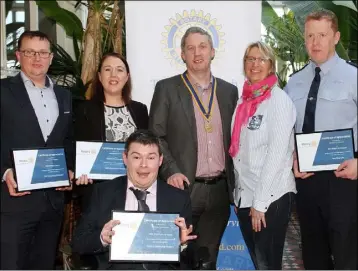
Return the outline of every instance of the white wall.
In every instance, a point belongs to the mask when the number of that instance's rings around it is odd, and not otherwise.
[[[244,80],[242,69],[242,60],[245,49],[250,42],[260,40],[261,28],[261,1],[210,1],[206,2],[196,1],[168,1],[164,2],[154,1],[127,1],[125,5],[126,19],[126,46],[127,58],[131,71],[133,87],[133,99],[145,103],[149,108],[155,85],[158,80],[184,72],[186,68],[180,57],[180,41],[186,29],[191,26],[197,25],[207,29],[210,34],[217,37],[218,45],[214,46],[216,54],[211,67],[214,76],[221,78],[237,86],[240,91]]]

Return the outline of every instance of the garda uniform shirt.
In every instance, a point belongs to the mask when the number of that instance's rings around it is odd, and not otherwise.
[[[345,61],[336,54],[320,66],[321,70],[320,74],[321,78],[321,82],[318,91],[315,115],[315,131],[331,130],[353,128],[354,133],[355,149],[357,152],[357,67]],[[305,114],[305,109],[309,91],[315,72],[316,64],[310,61],[304,68],[293,74],[286,85],[285,90],[293,101],[295,105],[297,113],[297,118],[295,127],[295,131],[301,133]]]

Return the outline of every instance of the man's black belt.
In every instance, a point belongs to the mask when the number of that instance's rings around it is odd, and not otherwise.
[[[226,176],[224,172],[220,174],[221,175],[210,177],[196,177],[195,180],[196,183],[201,183],[209,185],[215,184],[222,180],[226,178]]]

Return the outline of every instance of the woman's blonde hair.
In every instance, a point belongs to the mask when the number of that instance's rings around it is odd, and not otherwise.
[[[249,53],[252,48],[257,47],[264,58],[268,59],[270,61],[271,65],[271,73],[275,73],[276,71],[276,58],[271,47],[260,41],[255,41],[257,42],[250,43],[246,49],[245,52],[243,60],[243,71],[246,78],[245,66],[245,62],[247,57]]]

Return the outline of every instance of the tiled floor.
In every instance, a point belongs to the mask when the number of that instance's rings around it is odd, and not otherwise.
[[[289,223],[287,232],[283,256],[283,261],[282,270],[304,270],[301,254],[301,250],[300,231],[296,212],[292,212],[291,219]]]

